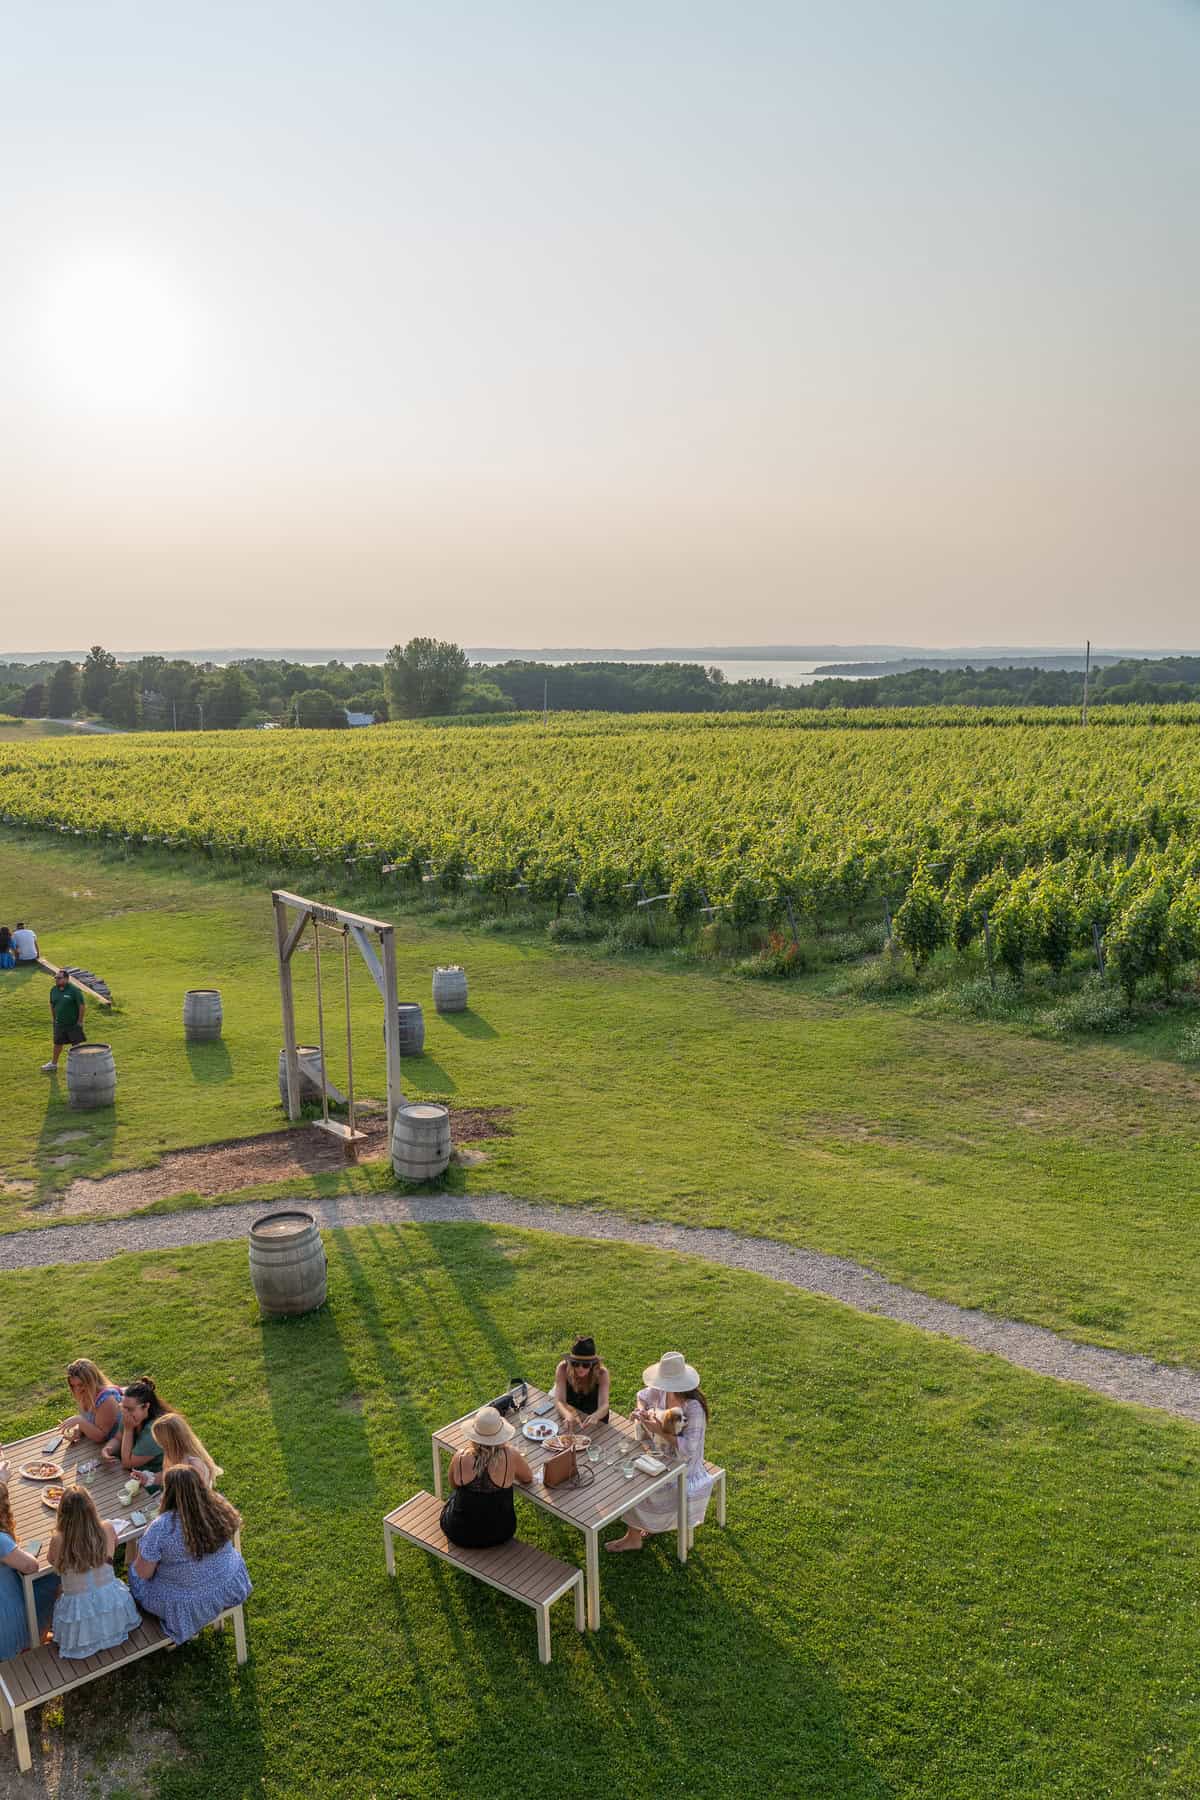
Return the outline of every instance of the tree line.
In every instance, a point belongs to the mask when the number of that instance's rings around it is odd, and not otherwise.
[[[244,658],[222,666],[151,655],[124,662],[96,644],[82,663],[0,664],[0,712],[28,718],[69,718],[82,713],[128,729],[191,730],[264,726],[344,729],[348,713],[373,720],[538,711],[546,704],[556,711],[713,713],[876,708],[1066,706],[1082,703],[1081,673],[1022,666],[912,670],[871,678],[826,677],[799,686],[762,678],[730,680],[717,668],[691,663],[640,664],[589,662],[554,665],[516,658],[497,665],[473,665],[460,645],[420,636],[392,648],[383,665],[332,661],[318,667],[282,659]],[[1200,702],[1200,655],[1151,660],[1126,660],[1101,667],[1091,676],[1090,706]]]

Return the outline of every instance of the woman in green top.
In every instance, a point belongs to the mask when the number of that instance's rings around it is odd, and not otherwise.
[[[147,1376],[142,1376],[124,1388],[117,1428],[100,1453],[109,1463],[118,1463],[132,1472],[145,1470],[156,1474],[163,1468],[164,1452],[152,1433],[153,1422],[169,1410],[159,1398],[153,1380]]]

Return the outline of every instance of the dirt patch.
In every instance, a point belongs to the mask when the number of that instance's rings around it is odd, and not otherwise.
[[[105,1751],[95,1740],[111,1733],[111,1724],[89,1715],[85,1709],[94,1698],[86,1688],[66,1696],[61,1703],[27,1714],[33,1765],[28,1775],[18,1776],[9,1738],[4,1740],[5,1766],[0,1765],[0,1800],[149,1800],[160,1791],[152,1771],[163,1764],[181,1761],[184,1753],[178,1739],[168,1730],[148,1727],[140,1721],[131,1733],[137,1746]]]
[[[36,1183],[32,1180],[13,1178],[2,1178],[0,1182],[0,1194],[17,1195],[22,1196],[32,1194],[36,1189]]]
[[[132,1213],[169,1197],[188,1195],[211,1197],[255,1186],[340,1170],[345,1166],[340,1144],[319,1131],[299,1128],[167,1154],[155,1167],[98,1178],[81,1177],[72,1182],[61,1199],[39,1210],[43,1215],[68,1216]],[[450,1108],[451,1137],[455,1145],[508,1134],[511,1108]],[[358,1119],[368,1141],[360,1147],[359,1161],[382,1158],[388,1151],[385,1116]]]
[[[337,1410],[356,1415],[361,1415],[364,1405],[364,1396],[356,1390],[336,1400]]]

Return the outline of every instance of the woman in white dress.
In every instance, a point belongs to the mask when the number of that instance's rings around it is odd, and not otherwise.
[[[704,1447],[709,1405],[700,1386],[700,1376],[679,1351],[670,1351],[644,1372],[645,1387],[640,1391],[633,1417],[653,1440],[654,1451],[668,1463],[687,1462],[686,1484],[689,1524],[693,1527],[703,1522],[714,1479],[705,1469]],[[647,1534],[676,1530],[678,1522],[677,1488],[672,1482],[657,1491],[625,1514],[626,1536],[606,1543],[607,1551],[641,1550]]]

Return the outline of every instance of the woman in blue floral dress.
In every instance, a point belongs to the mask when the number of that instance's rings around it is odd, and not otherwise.
[[[159,1617],[168,1635],[178,1644],[187,1641],[229,1608],[245,1602],[252,1590],[246,1566],[234,1541],[241,1524],[240,1516],[224,1497],[207,1489],[199,1473],[188,1464],[167,1471],[161,1513],[143,1536],[129,1573],[129,1587],[142,1611]]]

